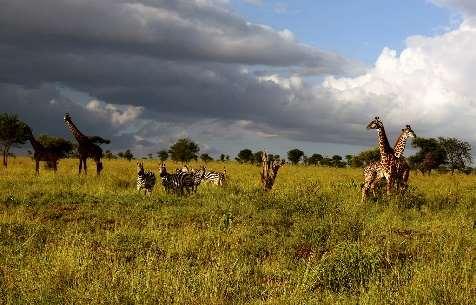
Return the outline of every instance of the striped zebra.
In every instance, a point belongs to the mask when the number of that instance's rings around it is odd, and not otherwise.
[[[204,167],[204,169],[203,167],[204,173],[203,180],[211,183],[218,186],[223,186],[225,182],[226,176],[226,169],[224,168],[223,172],[209,171]]]
[[[202,168],[197,170],[193,169],[189,169],[187,165],[186,165],[180,169],[176,169],[176,174],[190,173],[193,177],[193,187],[192,189],[195,193],[203,179],[204,179],[205,172],[205,168],[203,166]]]
[[[139,162],[137,162],[137,191],[141,191],[143,188],[145,194],[149,193],[150,194],[155,185],[156,181],[156,177],[154,173],[150,171],[145,171],[144,168],[143,163]]]
[[[172,192],[180,195],[184,195],[184,189],[188,193],[194,190],[194,178],[192,173],[184,172],[177,170],[175,174],[169,174],[167,171],[164,163],[162,163],[160,169],[160,174],[161,180],[166,192],[170,193]]]

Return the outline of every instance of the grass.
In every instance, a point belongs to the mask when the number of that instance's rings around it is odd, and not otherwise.
[[[294,166],[285,166],[280,171],[272,193],[262,193],[259,184],[259,167],[226,163],[230,179],[226,187],[201,186],[196,194],[180,198],[165,194],[159,185],[148,198],[135,191],[135,162],[106,161],[102,177],[76,175],[77,160],[63,160],[56,175],[41,168],[41,177],[34,177],[34,163],[28,158],[12,159],[8,169],[0,169],[0,304],[357,304],[474,304],[476,292],[475,279],[475,226],[476,180],[474,176],[433,175],[429,177],[412,174],[410,191],[406,195],[360,203],[361,170]],[[158,172],[158,161],[145,161],[145,168]],[[210,163],[211,168],[222,169],[223,163]]]

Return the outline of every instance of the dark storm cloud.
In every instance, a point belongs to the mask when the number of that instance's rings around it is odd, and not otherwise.
[[[34,6],[30,0],[2,0],[0,4],[0,31],[3,44],[18,45],[25,49],[29,48],[46,51],[75,52],[93,51],[100,52],[120,52],[124,54],[135,54],[173,60],[221,62],[281,66],[303,65],[319,67],[324,72],[333,73],[343,71],[351,66],[347,60],[335,54],[324,52],[316,48],[297,43],[290,32],[286,30],[279,32],[268,27],[249,23],[220,5],[220,1],[193,1],[188,0],[160,1],[103,0],[99,1],[71,0],[44,0]]]
[[[44,134],[49,134],[74,140],[64,123],[63,118],[66,112],[73,114],[73,120],[84,134],[92,136],[99,135],[112,141],[113,146],[103,145],[103,149],[111,149],[109,148],[122,149],[127,148],[135,143],[135,139],[129,135],[118,135],[117,130],[113,125],[88,111],[84,108],[63,96],[54,85],[43,85],[36,88],[26,88],[22,86],[9,84],[0,84],[0,90],[1,112],[16,113],[20,119],[29,125],[32,129],[35,135]]]
[[[57,84],[88,94],[107,103],[140,106],[145,108],[142,118],[148,120],[165,120],[169,127],[160,133],[171,131],[180,134],[173,125],[186,127],[196,122],[204,133],[212,126],[231,124],[239,129],[311,141],[356,142],[352,125],[328,119],[333,112],[332,96],[322,92],[316,94],[310,86],[287,88],[274,81],[264,80],[260,76],[280,70],[280,74],[304,72],[309,75],[355,73],[361,66],[339,56],[296,42],[289,30],[277,31],[268,27],[249,23],[229,10],[225,2],[216,0],[137,1],[107,0],[98,1],[76,0],[47,0],[36,3],[24,0],[0,1],[0,88],[0,96],[11,96],[0,100],[2,111],[19,113],[43,131],[58,135],[58,129],[64,129],[61,119],[65,110],[74,113],[91,132],[117,138],[116,149],[129,145],[152,146],[145,137],[155,136],[143,128],[133,137],[135,130],[127,125],[118,126],[103,118],[107,111],[95,108],[88,109],[69,100],[58,92]],[[361,120],[365,115],[344,116],[342,120]],[[242,120],[250,123],[240,125],[233,123]],[[215,119],[219,122],[210,125],[210,119]],[[254,69],[263,72],[254,74]]]

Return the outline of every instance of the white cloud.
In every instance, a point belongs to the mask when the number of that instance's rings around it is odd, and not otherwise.
[[[321,86],[331,92],[339,106],[354,109],[370,109],[377,110],[390,124],[400,126],[411,123],[417,133],[419,129],[429,135],[436,136],[440,135],[465,137],[475,143],[476,137],[473,132],[473,128],[476,117],[476,88],[474,84],[473,77],[476,65],[476,28],[465,21],[458,29],[433,37],[415,36],[407,38],[407,47],[398,55],[396,51],[385,48],[376,62],[374,67],[367,73],[354,78],[343,78],[327,77]],[[368,113],[369,117],[378,113]]]
[[[90,100],[86,105],[86,109],[90,111],[95,113],[103,118],[110,120],[111,123],[115,125],[122,125],[130,123],[135,121],[142,113],[144,109],[143,107],[132,106],[130,105],[120,106],[106,103],[96,100]]]

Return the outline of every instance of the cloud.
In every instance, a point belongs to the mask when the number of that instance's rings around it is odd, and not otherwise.
[[[402,126],[410,122],[417,134],[421,131],[421,135],[463,137],[476,144],[476,138],[473,134],[472,127],[476,117],[476,91],[471,77],[476,69],[476,59],[474,55],[476,48],[476,28],[464,22],[460,27],[452,31],[434,37],[414,36],[407,39],[407,47],[399,54],[395,51],[388,48],[384,48],[374,67],[367,73],[355,78],[345,78],[327,77],[322,86],[330,91],[337,103],[353,112],[359,109],[372,109],[383,116],[389,124]]]
[[[372,116],[380,115],[394,138],[403,125],[410,123],[419,136],[464,136],[476,143],[470,127],[476,116],[474,109],[476,94],[471,81],[476,65],[476,29],[467,19],[455,29],[433,37],[415,36],[408,38],[406,47],[400,54],[386,47],[374,65],[366,69],[353,61],[299,42],[288,29],[277,30],[264,25],[253,24],[231,12],[227,1],[209,0],[143,1],[107,0],[100,1],[58,0],[45,0],[44,5],[51,10],[38,10],[25,0],[4,3],[0,12],[0,104],[3,111],[19,113],[36,131],[69,136],[62,122],[63,112],[70,112],[86,134],[113,138],[110,148],[118,150],[129,148],[145,153],[165,148],[179,137],[189,136],[203,145],[222,141],[220,149],[209,145],[206,150],[227,152],[226,147],[239,143],[268,143],[277,139],[359,145],[366,146],[375,143],[375,137],[363,128]]]
[[[437,5],[450,7],[456,9],[460,12],[461,12],[468,18],[476,16],[476,2],[472,0],[429,0],[432,2]]]
[[[49,10],[39,10],[28,0],[17,0],[4,3],[0,12],[0,37],[5,47],[21,46],[25,50],[29,46],[39,50],[47,51],[56,50],[77,56],[77,53],[92,52],[131,54],[171,60],[199,61],[279,66],[326,66],[328,74],[343,70],[350,62],[341,57],[295,41],[289,31],[281,32],[264,25],[250,23],[231,12],[223,1],[184,0],[168,1],[156,1],[144,0],[140,1],[110,0],[93,1],[73,0],[46,0],[41,4]],[[20,12],[24,16],[20,19],[16,17]]]
[[[261,6],[263,4],[263,0],[242,0],[246,3],[251,4],[257,6]]]
[[[120,106],[106,103],[96,100],[90,100],[86,105],[86,109],[98,115],[102,118],[110,120],[112,124],[117,126],[126,124],[135,121],[141,114],[144,110],[144,107],[139,107],[128,105],[124,105]]]

